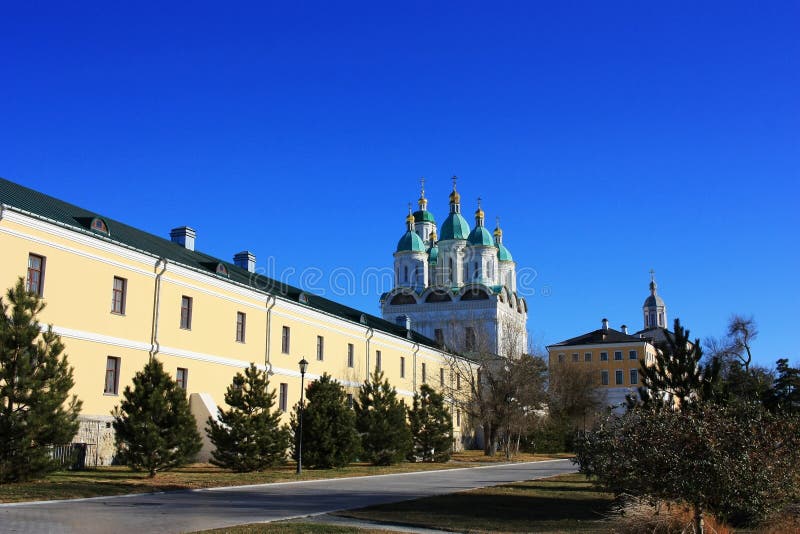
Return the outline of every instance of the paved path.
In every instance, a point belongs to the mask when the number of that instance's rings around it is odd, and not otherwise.
[[[163,493],[47,502],[0,505],[0,532],[31,533],[179,533],[251,523],[273,521],[453,492],[505,483],[546,477],[576,471],[569,459],[540,462],[507,464],[482,467],[364,477],[169,492]]]

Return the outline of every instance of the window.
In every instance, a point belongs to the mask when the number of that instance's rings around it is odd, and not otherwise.
[[[629,359],[632,360],[637,360],[638,358],[638,354],[636,350],[630,350],[629,353]]]
[[[445,377],[445,370],[444,368],[440,368],[439,378],[440,386],[440,387],[444,387]]]
[[[237,312],[236,319],[236,341],[241,343],[245,343],[246,331],[246,314],[242,312]]]
[[[423,383],[426,383],[426,365],[427,364],[423,363],[421,365],[421,379]]]
[[[282,353],[286,354],[290,354],[290,327],[284,325],[282,328],[281,349]]]
[[[616,370],[615,373],[615,384],[618,385],[622,385],[624,377],[623,372],[622,370]]]
[[[602,370],[601,373],[601,384],[604,385],[609,385],[609,372],[606,370]]]
[[[460,375],[456,375],[456,389],[459,390],[461,389],[461,382]]]
[[[188,386],[188,369],[178,367],[176,375],[176,381],[179,388],[186,390]]]
[[[622,351],[615,351],[614,354],[614,360],[622,360]]]
[[[456,424],[459,428],[461,425],[461,412],[462,411],[458,410],[456,412]]]
[[[124,315],[125,313],[126,296],[127,284],[127,280],[119,277],[113,277],[112,298],[112,313]]]
[[[601,352],[600,355],[600,360],[603,361],[608,361],[608,353],[606,352]]]
[[[465,327],[465,350],[470,351],[475,350],[476,341],[475,336],[475,332],[473,327]]]
[[[584,355],[584,361],[587,362],[591,362],[592,360],[592,353],[590,352],[586,352]]]
[[[404,266],[403,269],[403,282],[407,282],[408,280],[408,266]]]
[[[322,361],[324,358],[324,337],[322,336],[317,336],[316,357],[318,361]]]
[[[442,346],[444,345],[443,333],[442,329],[435,329],[434,332],[434,338],[437,344],[437,345]]]
[[[192,309],[193,299],[190,297],[182,296],[181,305],[181,310],[180,327],[183,329],[191,329],[192,317]]]
[[[94,218],[91,222],[90,227],[91,229],[101,233],[108,234],[109,232],[108,228],[106,224],[102,219],[98,218]]]
[[[400,377],[403,378],[405,377],[405,357],[400,356]]]
[[[375,363],[376,370],[380,372],[382,369],[381,355],[381,351],[380,350],[376,350],[376,365]]]
[[[630,385],[634,385],[638,384],[638,370],[636,369],[631,369],[630,372]]]
[[[451,282],[455,280],[455,276],[453,260],[452,258],[449,258],[449,279]]]
[[[288,411],[288,383],[280,383],[279,388],[279,408],[283,413]]]
[[[105,377],[104,394],[117,395],[118,391],[120,367],[121,360],[117,357],[109,356],[107,358],[107,364]]]
[[[578,362],[579,360],[579,353],[575,352],[577,353],[572,353],[572,361],[574,362]]]
[[[45,266],[45,258],[34,254],[29,254],[26,284],[26,290],[41,297],[43,293],[44,270]]]
[[[347,393],[347,406],[352,409],[354,406],[354,395],[351,393]]]
[[[347,349],[347,361],[348,367],[353,368],[354,366],[354,345],[351,343],[349,343]]]
[[[565,355],[563,354],[558,354],[558,361],[559,363],[563,363],[565,360]]]

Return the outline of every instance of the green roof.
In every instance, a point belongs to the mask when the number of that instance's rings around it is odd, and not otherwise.
[[[468,223],[460,213],[451,212],[443,224],[441,230],[441,235],[439,238],[440,241],[457,239],[462,240],[466,240],[470,232]]]
[[[424,252],[425,248],[424,243],[417,233],[409,229],[401,238],[398,242],[396,251],[399,252],[407,251],[420,252]]]
[[[428,261],[430,263],[436,263],[438,259],[438,252],[439,254],[438,246],[434,244],[434,245],[429,248],[427,252],[429,256]]]
[[[435,219],[433,215],[430,211],[426,210],[420,210],[413,213],[414,218],[416,222],[430,222],[435,224]]]
[[[74,231],[102,241],[109,242],[158,258],[196,270],[216,279],[241,286],[260,293],[272,295],[298,303],[301,292],[307,297],[306,305],[323,313],[331,315],[400,337],[407,338],[406,329],[381,318],[307,292],[279,281],[247,270],[199,251],[192,251],[168,240],[135,228],[100,214],[76,206],[4,179],[0,177],[0,204],[10,209],[44,220],[50,221]],[[436,342],[412,330],[409,340],[433,348],[438,348]],[[108,236],[91,230],[91,221],[99,217],[108,225]],[[217,273],[220,264],[227,269],[228,277],[221,277]]]
[[[513,261],[512,255],[505,246],[503,243],[497,243],[498,251],[498,261]]]
[[[476,226],[468,236],[468,243],[473,246],[494,246],[495,244],[491,234],[485,227],[481,226]]]

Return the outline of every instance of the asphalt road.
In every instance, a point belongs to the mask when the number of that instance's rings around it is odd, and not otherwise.
[[[542,462],[506,464],[483,467],[363,477],[170,492],[153,494],[0,505],[0,532],[29,533],[177,533],[293,518],[447,493],[517,481],[536,479],[576,471],[569,459]]]

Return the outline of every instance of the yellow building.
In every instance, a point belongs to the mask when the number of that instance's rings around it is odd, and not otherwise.
[[[408,405],[422,382],[444,389],[451,387],[450,356],[443,353],[434,341],[392,323],[257,274],[254,255],[246,251],[235,255],[233,263],[195,251],[196,232],[187,227],[173,229],[169,241],[0,178],[0,288],[12,287],[20,276],[47,303],[40,319],[61,336],[74,371],[74,392],[83,402],[81,428],[75,441],[90,444],[87,463],[109,464],[114,453],[110,411],[120,403],[120,394],[149,359],[157,356],[189,396],[201,433],[208,415],[213,415],[234,375],[253,362],[272,373],[270,384],[277,392],[279,408],[287,415],[300,397],[299,359],[310,361],[305,384],[327,371],[353,394],[376,366],[383,371]],[[456,444],[461,440],[460,415],[453,413]],[[207,442],[200,456],[207,459],[210,450]]]

